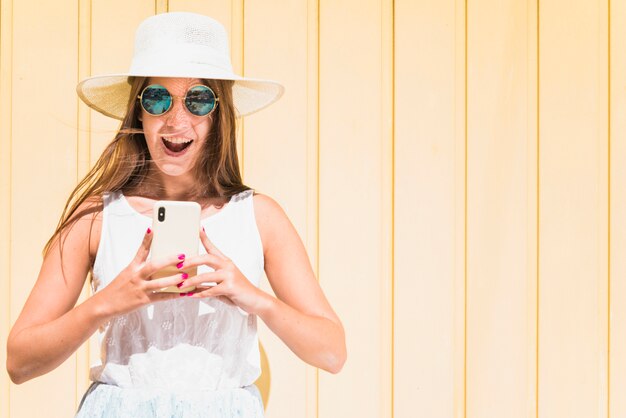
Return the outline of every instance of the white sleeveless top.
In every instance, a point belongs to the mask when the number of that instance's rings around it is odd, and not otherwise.
[[[256,316],[247,314],[235,306],[213,298],[195,299],[181,298],[152,304],[113,319],[99,330],[98,335],[100,358],[93,361],[90,374],[93,381],[122,387],[170,389],[217,390],[244,387],[253,384],[260,374],[260,359],[257,334]],[[93,269],[93,291],[97,292],[110,283],[133,259],[147,229],[152,223],[151,219],[132,208],[120,191],[103,195],[102,233]],[[201,220],[209,238],[220,251],[232,260],[246,278],[258,287],[264,268],[263,249],[254,214],[252,189],[236,194],[218,213]],[[209,267],[199,266],[198,273],[212,271]],[[206,254],[204,248],[200,243],[200,254]]]

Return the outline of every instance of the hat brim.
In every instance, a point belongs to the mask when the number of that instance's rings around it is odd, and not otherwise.
[[[77,93],[81,100],[91,108],[109,117],[122,120],[126,114],[131,88],[129,77],[139,76],[132,74],[114,74],[90,77],[81,81],[76,88]],[[268,80],[232,77],[196,77],[202,78],[229,80],[234,81],[232,93],[234,105],[239,117],[250,115],[268,106],[278,100],[284,92],[284,86],[274,81]]]

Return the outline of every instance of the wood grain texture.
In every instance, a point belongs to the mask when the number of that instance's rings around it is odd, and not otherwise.
[[[43,2],[0,0],[0,303],[0,340],[4,343],[37,275],[41,248],[53,230],[68,193],[113,137],[120,123],[91,111],[74,96],[76,81],[91,75],[128,71],[136,26],[146,17],[165,11],[194,11],[214,17],[228,29],[234,72],[251,77],[274,79],[286,85],[281,101],[241,122],[237,142],[245,182],[279,201],[303,239],[319,281],[346,328],[349,361],[336,377],[306,365],[261,323],[260,338],[268,357],[269,379],[260,384],[268,397],[268,418],[394,417],[473,418],[610,418],[626,416],[626,260],[626,143],[626,4],[622,1],[369,0],[319,1],[172,0]],[[84,347],[54,372],[20,386],[11,385],[5,372],[0,378],[0,416],[72,416],[87,384],[88,359],[99,351]],[[33,112],[32,97],[56,104]]]
[[[540,117],[539,310],[539,416],[602,417],[607,415],[608,267],[607,263],[608,239],[608,201],[607,96],[608,92],[607,67],[608,37],[606,2],[575,1],[565,7],[559,2],[540,2],[540,87],[539,91]]]

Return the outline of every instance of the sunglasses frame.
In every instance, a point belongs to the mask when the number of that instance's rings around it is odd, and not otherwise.
[[[184,96],[180,96],[172,95],[168,89],[161,85],[156,83],[148,85],[144,88],[139,96],[137,96],[141,107],[145,112],[152,116],[162,116],[169,112],[172,109],[175,98],[181,99],[187,112],[196,117],[205,117],[210,115],[214,112],[217,107],[219,102],[219,98],[216,94],[213,89],[208,86],[204,84],[196,84],[188,88]],[[189,92],[194,88],[199,86],[206,87],[212,92],[215,99],[215,104],[211,110],[205,115],[197,115],[191,112],[187,106],[185,100]],[[159,86],[165,89],[172,99],[170,106],[162,113],[158,114],[154,114],[150,112],[145,108],[143,104],[142,97],[147,89],[154,86]]]

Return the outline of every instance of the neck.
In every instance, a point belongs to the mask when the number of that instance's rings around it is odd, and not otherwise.
[[[199,198],[198,191],[199,193],[193,173],[189,173],[179,176],[170,176],[153,167],[152,166],[143,184],[142,193],[149,197],[160,200],[177,200],[181,201],[190,200],[196,200]]]

